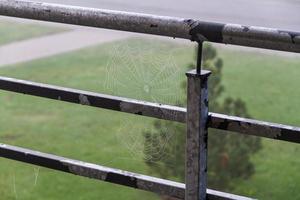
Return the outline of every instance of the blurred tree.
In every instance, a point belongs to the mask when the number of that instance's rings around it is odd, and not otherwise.
[[[261,139],[257,137],[247,136],[240,134],[232,133],[228,134],[223,131],[209,129],[208,150],[208,187],[221,190],[227,190],[233,187],[232,181],[235,179],[245,179],[251,176],[254,172],[254,165],[251,163],[250,156],[261,148]],[[145,157],[150,158],[144,161],[150,168],[151,172],[165,178],[174,178],[180,181],[184,182],[185,156],[185,137],[186,129],[185,125],[174,122],[159,120],[154,121],[154,129],[144,133],[145,145],[144,151]],[[218,57],[215,49],[210,45],[205,45],[203,52],[203,67],[213,72],[209,79],[209,105],[210,111],[215,112],[244,117],[249,117],[245,103],[240,99],[234,99],[230,97],[224,98],[220,98],[225,89],[222,83],[222,69],[223,63],[222,59]],[[162,148],[161,145],[165,145],[163,150],[158,156],[157,151]],[[184,82],[181,87],[186,91],[186,82]],[[172,139],[165,142],[170,135],[173,135]],[[178,105],[184,106],[186,104],[181,101]],[[189,69],[193,68],[190,65]]]

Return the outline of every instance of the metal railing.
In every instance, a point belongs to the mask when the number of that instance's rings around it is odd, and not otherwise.
[[[166,180],[83,162],[4,144],[0,144],[0,156],[6,158],[36,165],[60,171],[122,185],[187,200],[222,199],[248,200],[249,198],[208,189],[206,185],[207,167],[207,146],[208,128],[214,128],[290,142],[300,143],[300,128],[296,127],[272,123],[208,112],[208,95],[207,82],[210,72],[201,69],[202,45],[204,41],[277,50],[300,53],[300,33],[267,28],[205,22],[195,20],[124,12],[71,6],[23,1],[5,0],[0,0],[0,15],[55,22],[143,33],[188,39],[199,43],[198,60],[196,70],[187,73],[188,84],[187,97],[187,108],[142,101],[50,85],[4,77],[0,77],[0,89],[9,91],[79,104],[161,119],[179,122],[187,124],[186,175],[186,184]]]

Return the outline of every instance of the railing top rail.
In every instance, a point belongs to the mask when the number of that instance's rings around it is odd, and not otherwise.
[[[0,0],[0,15],[47,21],[86,26],[119,30],[142,33],[166,36],[177,38],[182,38],[197,41],[208,41],[212,42],[245,46],[269,49],[300,53],[300,32],[287,31],[278,29],[250,26],[245,26],[234,24],[226,24],[210,22],[205,22],[197,20],[172,17],[160,16],[136,13],[108,10],[71,6],[55,4],[35,2],[10,0]]]

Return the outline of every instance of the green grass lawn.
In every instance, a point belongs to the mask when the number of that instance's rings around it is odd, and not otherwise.
[[[34,24],[30,24],[17,22],[13,22],[9,20],[5,20],[1,19],[0,22],[0,36],[1,34],[0,41],[0,45],[6,44],[8,43],[36,37],[51,34],[57,33],[65,30],[66,29],[49,26]]]
[[[226,91],[225,93],[231,96],[242,98],[246,103],[251,115],[257,119],[279,123],[300,126],[300,108],[299,104],[300,96],[300,79],[300,57],[293,58],[267,55],[252,53],[243,53],[221,50],[220,55],[225,60],[224,80]],[[300,169],[300,145],[286,142],[280,142],[264,139],[262,151],[253,157],[256,167],[256,174],[248,181],[242,181],[236,184],[238,187],[236,191],[245,194],[253,195],[261,199],[300,199],[299,189],[300,187],[300,176],[298,172]]]
[[[34,149],[103,165],[146,174],[148,170],[143,160],[142,132],[147,128],[151,127],[152,119],[104,110],[6,92],[0,92],[1,105],[0,132],[0,142]],[[58,85],[165,103],[173,103],[184,98],[179,89],[181,83],[185,78],[185,68],[193,59],[194,48],[160,41],[132,39],[132,40],[98,46],[49,58],[0,69],[0,75],[13,77]],[[300,125],[300,108],[297,104],[300,96],[300,91],[297,86],[300,73],[300,60],[296,59],[254,54],[221,49],[219,53],[224,60],[224,83],[226,87],[226,94],[235,97],[239,97],[246,101],[250,113],[254,118],[289,124]],[[123,199],[154,199],[158,197],[148,193],[70,175],[2,159],[0,159],[0,194],[3,199]],[[264,148],[252,158],[256,165],[256,174],[248,180],[236,181],[237,188],[233,192],[252,196],[262,199],[299,199],[300,177],[298,173],[300,166],[299,152],[300,146],[284,142],[277,142],[265,139],[263,143]]]

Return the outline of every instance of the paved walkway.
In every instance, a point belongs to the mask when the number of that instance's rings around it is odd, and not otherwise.
[[[135,34],[125,33],[121,33],[116,31],[100,30],[81,28],[70,31],[52,35],[40,37],[22,41],[11,43],[6,45],[0,46],[0,67],[33,60],[51,56],[67,52],[72,51],[91,46],[107,42],[118,40],[125,39]]]

